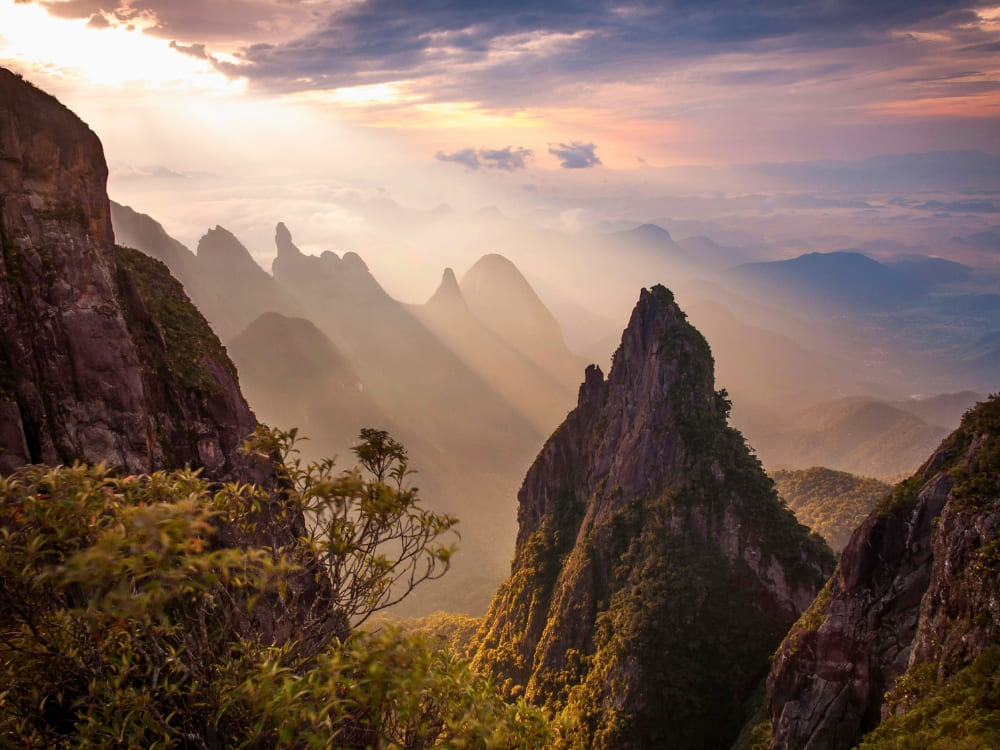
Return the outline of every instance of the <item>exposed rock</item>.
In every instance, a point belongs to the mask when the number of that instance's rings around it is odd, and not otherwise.
[[[995,642],[1000,632],[1000,556],[996,552],[1000,537],[1000,398],[994,397],[968,413],[961,424],[912,478],[900,484],[886,497],[850,539],[828,590],[786,637],[776,656],[768,682],[773,748],[839,750],[854,747],[862,736],[888,717],[893,689],[900,676],[931,668],[933,685],[943,685]]]
[[[8,471],[28,462],[106,461],[133,473],[187,464],[204,467],[208,477],[242,476],[245,469],[235,449],[256,423],[240,392],[234,369],[217,339],[160,262],[115,249],[105,185],[108,173],[99,138],[65,107],[10,72],[0,68],[0,347],[1,470]]]
[[[519,532],[511,576],[496,595],[484,625],[476,664],[492,673],[510,694],[519,692],[576,720],[578,746],[599,748],[722,747],[733,740],[742,722],[742,703],[767,671],[768,655],[815,594],[832,567],[832,554],[778,502],[772,484],[737,432],[726,425],[728,401],[714,390],[711,355],[703,338],[686,321],[669,291],[659,286],[641,294],[606,381],[598,367],[588,367],[576,407],[547,442],[527,474],[519,495]]]

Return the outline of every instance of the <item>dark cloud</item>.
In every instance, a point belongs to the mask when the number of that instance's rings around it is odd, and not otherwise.
[[[497,169],[505,171],[512,171],[525,168],[529,159],[533,156],[533,151],[527,148],[507,146],[501,149],[478,149],[466,148],[450,153],[439,151],[434,155],[439,161],[459,163],[471,170],[477,169],[481,166],[490,169]]]
[[[948,201],[930,200],[911,206],[919,210],[940,211],[967,213],[994,213],[1000,211],[1000,206],[992,202],[984,200],[968,200]]]
[[[171,41],[169,45],[172,49],[194,58],[206,60],[213,59],[208,53],[205,44],[195,44],[187,45],[179,43],[176,41]]]
[[[487,167],[509,171],[526,168],[526,161],[533,156],[533,150],[520,147],[514,148],[509,146],[502,149],[491,150],[485,149],[479,151],[479,157]]]
[[[543,3],[515,0],[501,3],[478,0],[439,0],[415,5],[389,0],[370,0],[346,6],[329,15],[319,27],[284,44],[245,47],[240,54],[241,64],[220,66],[230,75],[245,76],[261,86],[283,88],[328,88],[392,80],[443,77],[455,80],[468,97],[485,83],[509,88],[509,80],[529,88],[562,75],[612,81],[662,69],[670,60],[716,53],[777,49],[859,46],[881,42],[894,29],[929,23],[938,18],[965,19],[954,0],[886,0],[875,3],[859,0],[817,4],[812,0],[777,0],[767,3],[749,3],[738,0],[677,0],[665,4],[559,0]],[[548,54],[543,45],[518,44],[519,36],[538,35],[564,39],[557,54]],[[493,53],[499,48],[512,54],[498,56]]]
[[[450,153],[438,151],[435,156],[440,161],[457,163],[462,165],[469,169],[474,170],[480,168],[480,162],[476,150],[471,148],[466,148]]]
[[[574,141],[569,144],[563,144],[550,145],[548,149],[549,153],[555,156],[560,160],[560,164],[563,168],[576,169],[593,167],[601,164],[601,160],[595,154],[596,145],[592,143],[585,143]]]

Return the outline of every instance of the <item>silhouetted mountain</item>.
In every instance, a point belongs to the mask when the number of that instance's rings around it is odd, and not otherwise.
[[[947,433],[946,428],[930,424],[907,412],[880,401],[868,399],[847,399],[823,404],[801,411],[790,419],[792,426],[783,426],[772,432],[761,429],[754,435],[753,445],[764,464],[770,469],[824,466],[854,474],[893,480],[910,472]]]
[[[184,285],[185,289],[220,337],[226,341],[237,334],[262,313],[272,311],[293,316],[302,314],[299,303],[255,262],[249,252],[230,232],[219,226],[210,230],[200,239],[197,256],[166,233],[162,226],[150,217],[125,206],[112,203],[112,218],[117,239],[120,243],[140,250],[164,262]]]
[[[386,294],[358,255],[346,252],[342,259],[330,251],[318,256],[305,255],[295,246],[285,225],[279,224],[276,231],[278,254],[273,263],[275,278],[299,296],[308,316],[350,362],[373,402],[399,426],[401,438],[421,441],[411,449],[412,464],[421,471],[421,489],[435,508],[451,512],[462,518],[462,550],[447,580],[422,587],[421,599],[440,595],[438,605],[474,612],[481,607],[506,564],[513,535],[513,508],[503,499],[513,493],[517,476],[542,441],[538,431],[404,306]]]
[[[1000,399],[996,395],[965,415],[959,428],[946,439],[916,473],[886,496],[851,538],[828,585],[788,634],[775,656],[767,687],[767,713],[771,722],[771,749],[843,750],[855,747],[866,733],[877,728],[863,747],[995,747],[998,736],[996,681],[1000,655],[1000,581],[997,552],[1000,536]]]
[[[312,322],[299,318],[289,318],[272,312],[263,314],[230,342],[228,349],[239,371],[242,388],[258,417],[267,424],[284,429],[295,427],[311,442],[300,446],[307,454],[318,458],[337,454],[347,466],[354,462],[348,449],[356,442],[360,428],[374,426],[383,429],[392,428],[392,423],[366,393],[362,382],[347,359]],[[392,433],[402,437],[397,428]]]
[[[552,376],[485,325],[471,312],[451,268],[445,270],[441,284],[425,305],[410,307],[411,311],[463,361],[525,418],[543,434],[556,426],[572,405],[572,390]]]
[[[643,291],[616,353],[607,382],[598,368],[588,367],[576,407],[547,442],[526,475],[519,497],[519,532],[511,576],[500,589],[487,614],[475,663],[508,691],[561,713],[567,722],[568,745],[593,748],[728,747],[743,720],[742,704],[767,670],[768,655],[832,569],[832,554],[777,501],[772,485],[738,433],[726,425],[727,402],[713,389],[712,357],[704,339],[685,320],[670,292],[661,286]]]
[[[488,254],[479,259],[461,279],[461,289],[470,309],[483,324],[537,365],[559,384],[573,388],[578,384],[585,363],[566,348],[559,325],[526,280],[510,261],[498,254]]]
[[[890,405],[914,415],[930,424],[950,429],[958,425],[964,412],[974,406],[978,402],[984,399],[984,395],[971,391],[960,392],[924,397],[913,397],[903,401],[891,402]]]
[[[729,273],[740,283],[748,285],[759,294],[814,310],[817,305],[829,310],[845,311],[889,309],[919,298],[927,292],[930,285],[857,252],[841,251],[830,253],[811,253],[789,260],[743,264]]]
[[[963,264],[942,258],[919,255],[906,255],[901,257],[890,260],[886,264],[914,282],[933,285],[966,281],[975,273],[975,269]]]

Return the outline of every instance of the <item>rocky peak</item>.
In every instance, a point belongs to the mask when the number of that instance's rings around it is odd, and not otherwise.
[[[107,171],[100,142],[84,123],[58,102],[4,69],[0,73],[0,290],[0,470],[9,471],[25,462],[66,463],[76,460],[105,461],[134,473],[189,464],[204,467],[208,477],[239,477],[244,468],[235,450],[256,423],[239,390],[234,368],[214,334],[161,263],[143,254],[114,247],[106,185]]]
[[[276,226],[275,240],[278,256],[287,255],[302,255],[301,251],[292,241],[291,233],[283,222],[279,222]]]
[[[441,282],[426,304],[428,308],[448,311],[457,309],[466,310],[467,305],[453,270],[449,267],[444,270]]]
[[[855,747],[864,735],[885,721],[887,733],[924,699],[930,700],[990,649],[997,652],[1000,635],[1000,457],[1000,397],[995,396],[966,413],[959,428],[947,438],[914,476],[896,486],[852,535],[829,586],[787,636],[777,652],[768,681],[768,704],[772,725],[772,748],[838,750]],[[996,738],[981,744],[976,735],[949,734],[945,723],[937,746],[991,747]],[[958,713],[977,713],[988,709],[971,703]]]
[[[246,247],[230,232],[226,229],[218,225],[213,229],[208,230],[199,241],[197,254],[200,261],[209,263],[218,267],[226,266],[231,270],[251,266],[255,269],[262,271],[253,259]]]
[[[502,585],[487,616],[477,662],[513,693],[523,690],[529,699],[566,714],[595,747],[661,747],[668,737],[672,747],[728,746],[742,719],[739,707],[767,670],[768,655],[821,585],[832,566],[832,555],[779,503],[770,482],[738,433],[727,425],[728,401],[714,390],[712,357],[704,338],[689,325],[667,289],[659,286],[642,291],[606,380],[598,367],[587,368],[577,406],[549,439],[525,477],[519,496],[519,531],[511,577]],[[663,712],[660,696],[670,695],[671,711]],[[691,655],[692,643],[712,644]]]

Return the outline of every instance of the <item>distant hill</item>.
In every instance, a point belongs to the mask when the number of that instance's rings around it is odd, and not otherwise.
[[[461,290],[470,310],[483,324],[541,368],[557,382],[574,389],[582,379],[583,370],[587,363],[571,353],[565,344],[559,324],[514,264],[505,257],[494,253],[483,256],[465,273],[460,282]]]
[[[555,428],[572,406],[577,384],[559,380],[539,363],[533,361],[486,325],[471,311],[452,270],[448,268],[444,272],[441,284],[427,303],[408,307],[415,316],[444,342],[454,353],[543,434]]]
[[[809,308],[822,307],[839,311],[850,310],[872,310],[891,309],[925,295],[931,286],[930,282],[879,262],[861,253],[852,251],[838,251],[829,253],[810,253],[790,260],[750,263],[739,266],[730,272],[730,276],[742,284],[748,285],[760,294]]]
[[[914,415],[931,424],[951,429],[958,425],[964,412],[985,399],[984,395],[973,391],[968,390],[959,392],[925,397],[915,397],[902,401],[891,402],[890,405]]]
[[[766,467],[770,470],[822,466],[861,475],[893,480],[912,471],[949,431],[944,427],[929,424],[916,416],[886,403],[869,399],[848,399],[824,404],[796,413],[790,425],[768,432],[763,428],[747,436]]]
[[[259,419],[272,426],[284,429],[295,427],[310,441],[300,446],[310,457],[341,456],[343,465],[353,465],[353,458],[349,451],[362,427],[391,428],[391,422],[365,392],[363,383],[347,359],[312,322],[299,318],[289,318],[274,312],[263,314],[232,340],[227,348],[238,369],[242,388]]]
[[[784,500],[795,513],[798,519],[824,538],[835,552],[839,552],[846,544],[850,536],[872,510],[878,501],[892,489],[892,485],[878,480],[822,467],[813,467],[808,469],[788,471],[780,470],[771,474],[780,498]]]

